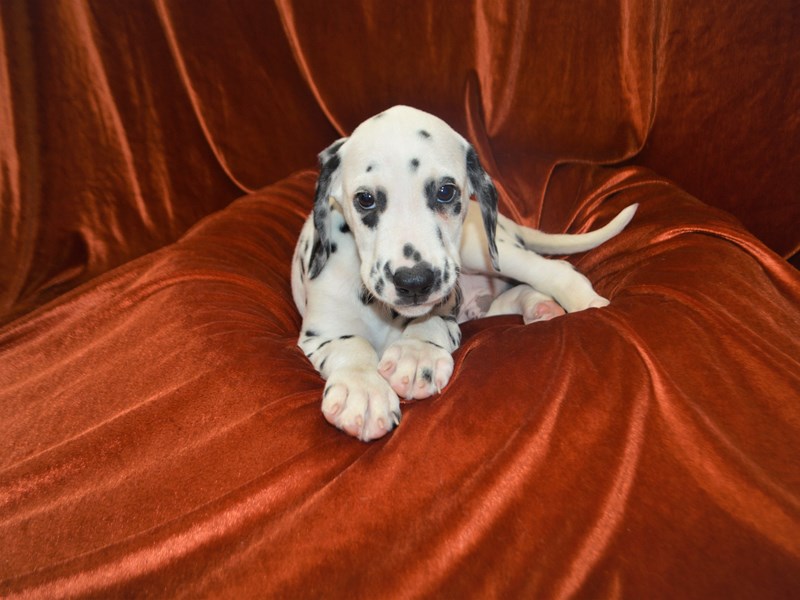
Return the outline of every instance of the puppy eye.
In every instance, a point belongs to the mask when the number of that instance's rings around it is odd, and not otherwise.
[[[371,210],[375,208],[376,204],[374,196],[370,192],[362,191],[355,194],[354,200],[359,207],[364,210]]]
[[[441,203],[449,203],[453,201],[456,197],[458,191],[455,185],[451,184],[445,184],[440,187],[437,192],[436,196],[436,200]]]

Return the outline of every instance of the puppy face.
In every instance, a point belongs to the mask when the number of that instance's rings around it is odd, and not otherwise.
[[[470,145],[444,122],[429,114],[406,107],[394,107],[362,123],[348,139],[339,141],[320,155],[322,167],[315,202],[315,226],[318,235],[311,275],[316,276],[314,265],[324,263],[327,209],[327,197],[333,197],[339,204],[356,242],[361,261],[360,273],[363,283],[374,297],[408,318],[421,316],[448,299],[456,284],[460,267],[459,249],[463,224],[471,196],[476,194],[481,205],[492,251],[496,213],[496,193]]]

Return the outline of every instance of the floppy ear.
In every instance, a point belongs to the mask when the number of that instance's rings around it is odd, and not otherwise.
[[[339,150],[348,138],[342,138],[332,144],[318,155],[320,171],[316,186],[313,208],[313,221],[315,232],[309,268],[309,276],[312,280],[319,275],[326,263],[331,252],[330,232],[331,226],[331,220],[329,198],[334,185],[338,183],[339,169],[341,161]]]
[[[466,170],[472,193],[476,196],[480,207],[488,242],[488,249],[492,264],[496,271],[500,271],[498,260],[498,252],[496,243],[497,207],[498,202],[497,191],[491,179],[482,166],[475,150],[472,146],[468,144],[466,155]]]

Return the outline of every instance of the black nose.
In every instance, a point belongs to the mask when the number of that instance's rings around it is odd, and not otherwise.
[[[398,296],[405,298],[414,298],[427,295],[431,292],[435,279],[434,271],[428,263],[424,262],[420,262],[410,268],[406,267],[397,268],[393,276],[393,280]]]

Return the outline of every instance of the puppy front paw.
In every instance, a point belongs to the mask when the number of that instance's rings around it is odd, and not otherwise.
[[[423,399],[441,391],[448,382],[453,372],[454,364],[451,354],[437,345],[419,340],[407,338],[393,343],[386,349],[377,369],[399,396],[405,399]]]
[[[322,412],[328,422],[352,436],[364,441],[374,440],[385,435],[401,422],[401,413],[398,397],[387,382],[377,371],[369,369],[345,369],[334,372],[328,379],[323,396]]]

